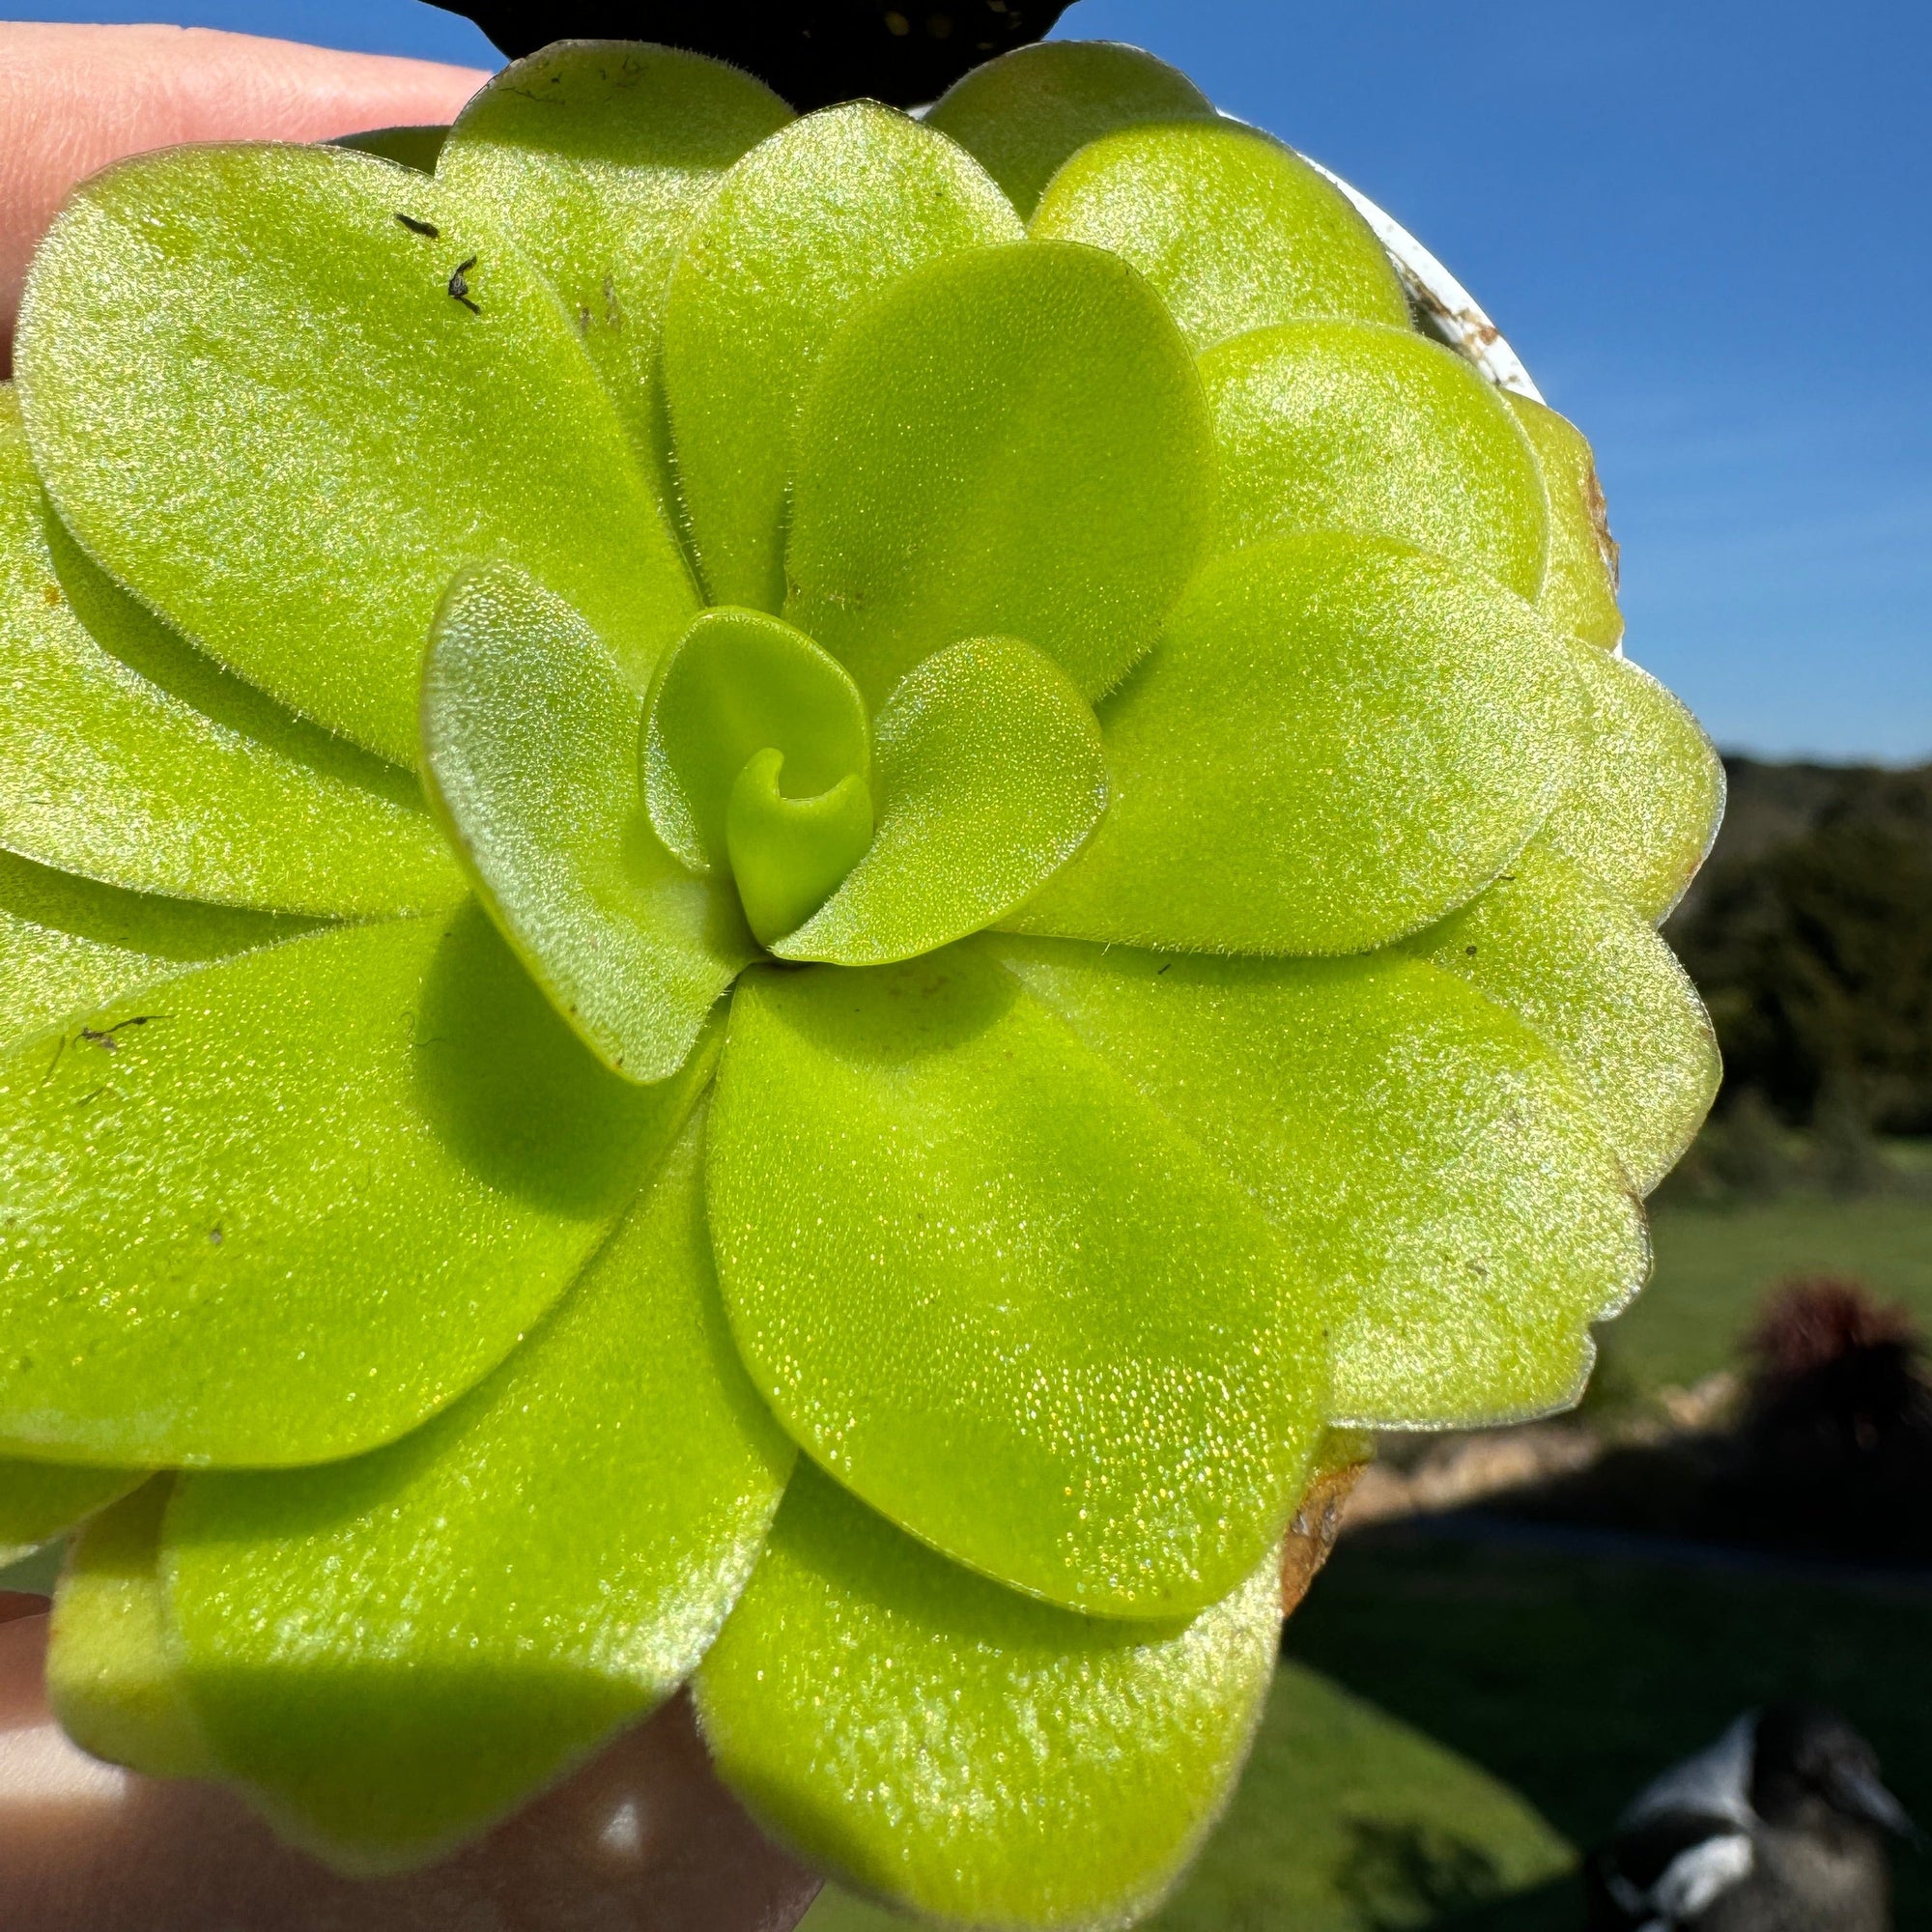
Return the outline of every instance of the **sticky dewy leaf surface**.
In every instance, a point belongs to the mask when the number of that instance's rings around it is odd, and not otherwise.
[[[1574,773],[1540,835],[1544,841],[1573,858],[1645,918],[1661,923],[1679,901],[1714,841],[1724,807],[1725,780],[1721,759],[1698,722],[1673,694],[1629,660],[1581,644],[1573,653],[1588,694],[1591,728]]]
[[[1408,945],[1516,1012],[1566,1057],[1591,1094],[1598,1119],[1637,1192],[1648,1194],[1689,1146],[1715,1097],[1721,1070],[1712,1027],[1692,985],[1663,941],[1638,914],[1539,837],[1512,863],[1511,869],[1469,904]]]
[[[996,964],[965,946],[896,968],[756,973],[739,984],[711,1124],[709,1204],[721,1281],[746,1366],[792,1436],[853,1490],[916,1535],[983,1572],[1051,1600],[1119,1615],[1191,1612],[1228,1593],[1281,1533],[1325,1402],[1321,1348],[1305,1318],[1308,1285],[1246,1196]]]
[[[729,173],[686,240],[668,292],[664,342],[665,377],[681,490],[694,545],[713,602],[779,611],[783,601],[783,520],[795,421],[809,384],[832,338],[849,316],[911,270],[962,251],[1019,240],[1022,229],[1011,208],[980,167],[957,146],[894,110],[863,100],[823,109],[764,141]]]
[[[639,449],[659,463],[658,348],[666,286],[681,239],[722,174],[751,147],[792,119],[790,109],[762,83],[730,66],[676,49],[623,42],[571,41],[545,48],[498,72],[463,109],[436,164],[437,179],[465,204],[484,212],[546,277],[572,318]]]
[[[638,1081],[663,1080],[684,1063],[710,1009],[753,952],[727,885],[693,876],[666,851],[650,828],[639,781],[638,748],[643,702],[606,645],[576,611],[513,567],[499,564],[459,582],[440,614],[423,674],[422,732],[425,780],[490,913],[559,1010],[605,1064]]]
[[[161,626],[93,569],[54,521],[32,466],[13,391],[0,384],[0,673],[10,696],[0,714],[0,840],[16,852],[126,888],[294,911],[357,914],[417,910],[453,901],[462,882],[424,811],[277,751],[210,717],[138,668]],[[86,627],[89,615],[106,631],[100,641]]]
[[[469,1387],[508,1351],[563,1289],[620,1211],[679,1111],[676,1087],[638,1090],[609,1074],[581,1049],[472,904],[453,916],[327,931],[211,967],[112,1004],[90,1021],[0,1051],[0,1188],[10,1205],[0,1275],[0,1446],[93,1463],[283,1464],[349,1455],[394,1437]]]
[[[851,1885],[949,1922],[985,1926],[1068,1927],[1128,1924],[1172,1885],[1218,1814],[1247,1751],[1273,1667],[1279,1630],[1279,1569],[1271,1556],[1227,1599],[1184,1625],[1099,1621],[1028,1600],[962,1571],[908,1539],[803,1464],[753,1579],[696,1679],[700,1720],[720,1772],[761,1819],[812,1861]]]
[[[87,1013],[138,987],[175,976],[201,963],[291,937],[304,929],[298,921],[184,900],[130,893],[45,867],[0,850],[0,1042],[36,1037],[58,1020]]]
[[[701,1130],[694,1122],[603,1253],[528,1344],[460,1404],[388,1450],[313,1470],[187,1477],[170,1516],[163,1568],[190,1700],[223,1768],[253,1790],[287,1834],[355,1869],[402,1865],[473,1833],[668,1695],[697,1662],[752,1572],[794,1455],[745,1377],[719,1305],[702,1209]]]
[[[1605,504],[1589,442],[1572,423],[1543,404],[1512,392],[1500,392],[1522,425],[1536,450],[1547,486],[1550,516],[1550,540],[1548,573],[1539,603],[1557,627],[1595,645],[1613,647],[1624,635],[1624,621],[1617,603],[1618,549],[1610,534]]]
[[[1095,249],[1025,243],[957,256],[910,274],[847,326],[832,342],[801,417],[788,554],[787,615],[844,662],[875,709],[914,663],[965,637],[1018,637],[1056,661],[1089,698],[1110,688],[1153,643],[1162,617],[1191,574],[1211,516],[1212,448],[1204,394],[1184,344],[1144,280]]]
[[[569,318],[533,267],[438,183],[342,148],[188,146],[128,161],[93,178],[69,203],[37,256],[19,325],[17,373],[35,462],[65,523],[114,576],[196,643],[310,718],[405,764],[413,763],[417,668],[440,596],[458,569],[503,553],[567,598],[641,675],[689,617],[695,595],[654,495]]]
[[[173,1479],[158,1477],[92,1521],[71,1550],[56,1592],[46,1662],[48,1700],[64,1731],[92,1755],[156,1776],[213,1777],[219,1773],[182,1690],[179,1654],[168,1620],[157,1570],[160,1529]]]
[[[1063,936],[1215,951],[1341,953],[1367,949],[1414,929],[1472,895],[1533,833],[1570,773],[1582,726],[1582,695],[1563,640],[1523,602],[1482,578],[1389,541],[1319,533],[1252,546],[1207,567],[1185,595],[1153,657],[1100,712],[1113,801],[1090,843],[1013,921],[1022,929]]]
[[[1221,458],[1218,543],[1224,550],[1299,529],[1346,529],[1395,537],[1490,576],[1532,601],[1543,583],[1548,521],[1542,476],[1528,440],[1495,390],[1465,359],[1406,328],[1360,323],[1312,322],[1248,332],[1215,347],[1201,359]]]
[[[10,1561],[56,1538],[132,1489],[143,1479],[142,1472],[8,1460],[0,1461],[0,1561]]]
[[[1091,243],[1123,257],[1150,279],[1197,351],[1252,328],[1318,316],[1407,326],[1407,307],[1397,274],[1367,224],[1335,186],[1285,145],[1259,130],[1226,122],[1188,121],[1123,129],[1094,141],[1074,155],[1050,182],[1028,226],[1036,239]]]
[[[1011,639],[969,639],[935,654],[903,678],[878,721],[875,760],[883,813],[870,848],[821,911],[772,949],[781,957],[866,966],[911,958],[988,925],[1027,898],[1080,846],[1106,807],[1107,785],[1099,726],[1072,682],[1049,659]]]
[[[1589,1322],[1618,1309],[1641,1283],[1648,1257],[1641,1216],[1583,1086],[1521,1019],[1431,964],[1396,956],[1329,961],[1179,958],[1117,949],[997,941],[1012,973],[1259,1204],[1321,1292],[1334,1355],[1333,1416],[1361,1426],[1461,1426],[1533,1414],[1574,1402],[1590,1366]]]
[[[1214,106],[1183,73],[1136,47],[1110,42],[1040,42],[1009,52],[972,70],[950,89],[925,117],[925,125],[960,143],[980,161],[1022,216],[1031,216],[1048,182],[1065,160],[1087,143],[1119,128],[1150,122],[1216,118]]]

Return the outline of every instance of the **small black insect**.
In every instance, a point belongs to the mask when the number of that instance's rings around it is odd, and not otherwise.
[[[447,286],[449,296],[469,308],[472,313],[480,315],[480,306],[469,294],[468,271],[475,267],[478,258],[474,254],[460,265],[450,276]]]
[[[433,240],[440,238],[440,228],[433,223],[415,218],[406,213],[396,212],[395,218],[413,234]]]
[[[125,1019],[103,1030],[97,1030],[83,1025],[79,1030],[79,1037],[86,1042],[97,1045],[104,1051],[116,1050],[119,1042],[115,1037],[125,1028],[143,1026],[153,1020],[167,1017],[159,1014],[141,1014]]]

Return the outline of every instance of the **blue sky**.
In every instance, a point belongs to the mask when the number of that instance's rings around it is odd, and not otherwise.
[[[1919,0],[1843,0],[1827,11],[1792,0],[1492,0],[1481,10],[1405,0],[1079,0],[1065,31],[1136,41],[1183,66],[1226,109],[1268,127],[1352,180],[1422,237],[1490,308],[1553,401],[1595,440],[1625,560],[1631,653],[1686,696],[1724,745],[1778,755],[1932,757],[1932,142],[1925,131],[1932,14]],[[192,4],[34,6],[14,17],[178,19],[380,50],[486,63],[488,45],[468,24],[412,0],[205,0]]]

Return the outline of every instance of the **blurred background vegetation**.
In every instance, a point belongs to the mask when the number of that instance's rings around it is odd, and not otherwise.
[[[1630,1314],[1600,1330],[1600,1367],[1577,1417],[1482,1436],[1385,1438],[1329,1567],[1285,1631],[1284,1657],[1247,1777],[1186,1886],[1151,1923],[1163,1932],[1576,1932],[1583,1918],[1576,1862],[1644,1782],[1755,1703],[1809,1695],[1838,1706],[1877,1746],[1889,1782],[1921,1822],[1932,1826],[1932,1394],[1921,1347],[1932,1326],[1932,771],[1728,760],[1730,809],[1709,864],[1664,929],[1709,1004],[1727,1065],[1713,1122],[1652,1203],[1656,1275]],[[885,1932],[901,1921],[834,1891],[813,1910],[806,1932]],[[1932,1857],[1899,1856],[1897,1924],[1932,1926]]]

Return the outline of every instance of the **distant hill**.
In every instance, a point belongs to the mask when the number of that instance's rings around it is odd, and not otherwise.
[[[1826,1104],[1854,1111],[1865,1123],[1893,1132],[1932,1133],[1932,765],[1902,769],[1770,763],[1734,755],[1725,759],[1731,788],[1725,823],[1705,869],[1664,929],[1709,1004],[1725,1054],[1727,1097],[1753,1087],[1789,1120],[1806,1122]]]

